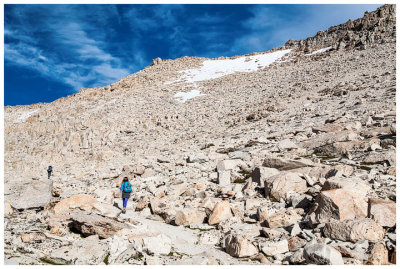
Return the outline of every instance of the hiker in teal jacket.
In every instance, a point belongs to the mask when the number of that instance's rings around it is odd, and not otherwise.
[[[126,212],[126,208],[128,200],[130,196],[131,190],[132,192],[132,187],[127,177],[124,177],[123,181],[121,185],[120,190],[122,191],[123,207],[122,213],[124,213]]]

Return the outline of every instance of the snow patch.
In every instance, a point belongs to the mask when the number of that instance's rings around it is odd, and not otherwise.
[[[204,96],[206,94],[200,94],[202,93],[198,90],[192,90],[192,91],[184,93],[185,92],[179,92],[174,95],[174,96],[177,100],[179,102],[183,103],[190,99],[200,96]]]
[[[329,47],[320,49],[308,54],[305,54],[305,56],[308,56],[316,54],[325,52],[333,48],[332,47],[332,46]]]
[[[181,81],[185,81],[190,83],[218,78],[227,75],[237,72],[252,72],[256,71],[260,68],[266,67],[278,60],[291,51],[290,49],[286,50],[278,51],[272,53],[256,55],[252,56],[245,56],[234,59],[218,60],[207,60],[203,62],[203,66],[200,68],[184,70],[179,72],[184,74],[181,77]]]
[[[16,123],[23,122],[31,116],[39,111],[39,109],[35,109],[37,110],[34,110],[24,114],[21,116],[16,120],[13,122]]]

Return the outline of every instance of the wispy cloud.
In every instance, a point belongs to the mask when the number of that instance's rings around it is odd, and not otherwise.
[[[95,83],[108,84],[114,82],[131,73],[126,67],[121,59],[104,50],[106,46],[106,40],[96,40],[90,37],[85,29],[91,28],[86,22],[77,19],[70,21],[58,20],[52,23],[55,17],[47,17],[45,15],[40,23],[32,25],[30,28],[33,33],[38,33],[44,28],[47,32],[46,38],[52,44],[48,44],[47,50],[40,49],[39,44],[31,42],[32,38],[27,38],[26,33],[21,32],[5,28],[6,35],[12,37],[9,42],[5,44],[5,58],[6,64],[21,66],[38,72],[41,76],[55,80],[69,85],[75,90],[79,90],[84,87],[98,86]],[[25,14],[32,11],[21,9],[17,17],[22,21],[29,15]],[[53,14],[63,16],[65,12],[58,7]],[[48,6],[43,6],[43,9],[48,9]],[[44,14],[47,10],[41,10]]]
[[[216,57],[238,55],[258,51],[265,51],[284,44],[288,39],[299,39],[314,35],[319,30],[323,30],[333,25],[345,22],[348,18],[361,17],[364,11],[377,9],[378,5],[333,5],[135,5],[12,5],[5,5],[4,36],[5,69],[12,72],[15,66],[34,71],[24,73],[25,76],[42,77],[41,83],[45,86],[47,81],[62,83],[74,91],[83,88],[101,86],[112,83],[143,68],[150,63],[151,59],[158,57],[171,58],[186,56]],[[12,87],[10,82],[7,87]]]

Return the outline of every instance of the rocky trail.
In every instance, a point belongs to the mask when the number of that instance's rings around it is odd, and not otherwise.
[[[366,13],[363,18],[332,27],[304,40],[287,42],[284,46],[264,53],[212,59],[185,57],[174,60],[155,59],[152,64],[141,71],[108,86],[82,90],[78,93],[47,104],[41,103],[28,106],[5,107],[4,220],[4,242],[5,264],[129,264],[140,265],[173,264],[199,265],[262,264],[290,265],[301,264],[371,264],[396,264],[396,63],[395,6],[385,5],[373,12]],[[124,176],[129,178],[133,189],[125,215],[121,213],[121,181]],[[47,179],[46,167],[52,164],[54,171],[52,177]]]

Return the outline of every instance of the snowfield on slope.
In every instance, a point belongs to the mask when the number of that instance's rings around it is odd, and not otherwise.
[[[309,56],[320,53],[323,53],[333,48],[332,47],[332,46],[324,48],[323,48],[312,52],[308,54],[305,54],[305,56]]]
[[[185,102],[190,99],[200,96],[204,96],[206,94],[200,94],[202,93],[198,90],[192,90],[192,91],[184,93],[185,92],[179,92],[174,95],[174,98],[176,98],[178,102],[184,103]]]
[[[256,71],[260,68],[266,67],[278,60],[291,51],[290,49],[286,50],[278,51],[272,53],[256,55],[252,56],[245,56],[234,59],[218,60],[207,60],[203,62],[203,66],[200,68],[184,70],[179,72],[183,74],[179,81],[184,81],[190,83],[218,78],[224,76],[238,72],[252,72]]]
[[[14,121],[14,123],[24,122],[27,119],[34,114],[38,112],[38,109],[31,111],[24,114]]]

